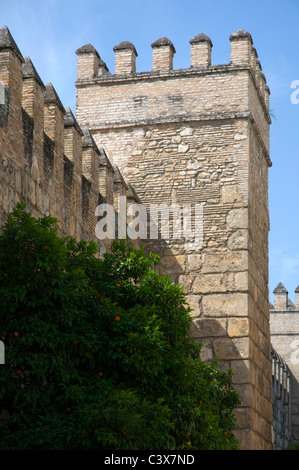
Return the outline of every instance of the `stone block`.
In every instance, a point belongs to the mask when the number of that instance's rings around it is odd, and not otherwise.
[[[248,304],[247,295],[240,293],[227,293],[223,294],[210,294],[204,296],[202,301],[203,315],[211,317],[227,317],[231,316],[235,317],[238,316],[243,317],[247,315],[248,311]]]
[[[201,306],[202,296],[200,295],[186,295],[186,300],[188,304],[192,310],[193,311],[189,313],[192,317],[193,318],[198,317],[201,313]]]
[[[184,275],[180,275],[178,279],[179,285],[181,285],[183,289],[186,294],[191,293],[192,293],[192,287],[194,279],[194,276]]]
[[[220,338],[214,340],[213,345],[216,357],[223,360],[249,359],[249,341],[247,337],[234,339],[224,337],[226,338]]]
[[[174,256],[163,256],[162,260],[161,261],[161,273],[165,275],[181,274],[185,272],[186,257],[183,255],[178,255]]]
[[[246,208],[236,208],[238,209],[233,209],[228,213],[227,220],[227,226],[231,228],[244,229],[248,228],[248,209]]]
[[[229,318],[228,321],[228,326],[227,330],[228,334],[229,337],[233,337],[248,336],[249,334],[249,323],[248,318],[244,317],[246,318]]]
[[[248,426],[251,420],[251,413],[250,408],[243,408],[239,407],[234,413],[236,417],[238,425],[238,429],[241,429],[248,428]]]
[[[245,251],[229,251],[224,253],[205,253],[203,256],[203,263],[202,272],[205,273],[230,272],[244,271],[248,265],[248,253]]]
[[[189,254],[191,255],[187,255],[187,262],[186,267],[189,272],[191,272],[191,273],[200,271],[202,264],[202,256],[199,254]]]
[[[239,229],[234,232],[229,236],[227,246],[230,250],[238,250],[247,249],[248,247],[248,231],[244,229]]]
[[[243,202],[243,198],[239,191],[239,189],[237,185],[223,185],[221,188],[221,197],[222,201],[224,204],[229,203],[229,204],[234,203],[241,203]]]

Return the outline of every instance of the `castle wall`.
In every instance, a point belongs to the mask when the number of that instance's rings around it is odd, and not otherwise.
[[[269,93],[257,62],[250,35],[242,31],[231,36],[231,63],[222,65],[211,66],[210,41],[205,35],[199,35],[191,41],[191,67],[187,69],[173,70],[171,56],[175,51],[167,37],[153,43],[153,71],[137,73],[125,61],[121,69],[118,54],[115,74],[77,76],[77,103],[76,116],[80,124],[88,126],[98,146],[103,146],[148,209],[154,204],[202,204],[202,246],[195,246],[184,238],[148,239],[146,247],[161,254],[161,273],[169,275],[184,288],[193,311],[192,337],[203,343],[202,358],[209,361],[217,356],[223,369],[233,366],[235,387],[240,393],[242,404],[237,413],[239,426],[237,436],[243,449],[270,449],[272,445],[271,373],[268,300],[268,236],[269,224],[267,190],[269,160],[269,116],[268,103]],[[132,59],[132,45],[126,41],[119,46],[128,48]],[[78,62],[83,60],[78,49]]]

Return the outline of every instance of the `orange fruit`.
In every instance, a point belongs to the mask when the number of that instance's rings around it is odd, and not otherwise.
[[[98,372],[99,377],[100,376],[103,376],[103,373],[102,372]]]
[[[16,331],[12,334],[16,337],[20,336],[18,335],[20,334]]]
[[[16,375],[21,375],[22,374],[22,370],[20,369],[19,370],[18,369],[16,373],[18,374]]]
[[[121,287],[121,284],[117,283],[116,285],[117,287]]]
[[[190,446],[191,445],[191,441],[189,441],[185,443],[187,444],[185,445]]]
[[[75,339],[73,342],[74,345],[77,345],[78,343],[77,339],[76,341]]]
[[[66,407],[66,412],[70,412],[71,410],[72,409],[68,407],[67,409]]]
[[[88,357],[88,353],[85,353],[84,356],[87,357]]]
[[[115,316],[115,321],[119,321],[120,319],[120,317],[119,316]]]
[[[47,250],[48,250],[48,246],[44,246],[44,249]]]
[[[227,432],[225,431],[222,433],[225,435],[227,435]]]

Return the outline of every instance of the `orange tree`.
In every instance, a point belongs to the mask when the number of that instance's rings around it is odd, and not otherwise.
[[[240,399],[232,387],[231,372],[221,373],[214,364],[206,365],[200,358],[200,346],[189,338],[190,316],[182,289],[157,273],[158,256],[128,247],[124,241],[112,244],[112,251],[100,259],[96,256],[97,245],[59,236],[55,225],[57,221],[49,215],[38,219],[31,216],[23,205],[18,205],[10,215],[0,234],[0,339],[5,343],[5,365],[0,365],[0,449],[67,449],[132,450],[237,449],[238,445],[233,433],[235,421],[233,412]]]

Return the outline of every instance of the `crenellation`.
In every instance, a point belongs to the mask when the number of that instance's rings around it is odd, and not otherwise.
[[[77,58],[77,79],[90,79],[95,77],[99,75],[99,68],[103,72],[108,70],[106,65],[102,60],[96,49],[89,43],[76,50]]]
[[[103,76],[110,75],[109,69],[108,68],[105,62],[101,59],[100,59],[98,63],[98,76]]]
[[[70,108],[66,107],[66,113],[64,116],[64,152],[65,156],[64,173],[64,184],[65,198],[68,196],[69,204],[72,214],[71,219],[75,218],[76,214],[82,212],[82,193],[81,189],[82,181],[81,183],[82,169],[82,140],[83,132],[77,122]],[[72,237],[77,230],[78,221],[77,223],[74,219],[72,224],[73,228]]]
[[[202,33],[194,37],[189,41],[191,46],[191,67],[206,67],[211,65],[211,50],[213,46],[212,42],[209,37]]]
[[[283,311],[287,310],[288,306],[288,292],[286,288],[284,287],[282,283],[279,283],[273,292],[274,294],[274,309],[277,311]]]
[[[0,32],[0,50],[10,50],[19,58],[20,62],[23,62],[24,60],[23,56],[18,47],[9,29],[5,24],[1,29]]]
[[[153,66],[152,70],[156,72],[163,71],[169,71],[173,69],[173,57],[176,51],[172,43],[167,37],[162,37],[152,43],[151,46],[153,50]]]
[[[100,147],[99,150],[100,154],[99,165],[99,189],[102,196],[107,204],[113,205],[114,201],[114,168],[106,154],[106,153],[103,147]]]
[[[82,173],[82,140],[83,132],[74,116],[70,107],[65,107],[66,113],[64,116],[64,152],[68,159],[74,163],[75,173],[79,177]]]
[[[113,204],[115,211],[118,211],[119,205],[119,197],[125,197],[128,189],[128,187],[117,165],[113,165],[113,171],[114,169],[113,178],[113,190],[114,200]]]
[[[13,153],[21,150],[21,155],[23,155],[22,128],[22,65],[24,59],[6,25],[0,31],[0,81],[4,89],[5,99],[6,103],[3,107],[1,114],[0,124],[1,128],[6,130],[1,132],[0,153],[2,145],[13,149]],[[23,164],[20,158],[19,165]]]
[[[262,67],[261,62],[258,60],[256,60],[256,67],[255,78],[257,86],[262,94],[263,95],[264,93],[262,91],[262,83],[261,79]]]
[[[234,33],[229,37],[231,44],[231,63],[241,65],[248,65],[251,63],[251,59],[252,47],[253,41],[251,35],[247,31],[240,29]]]
[[[24,60],[22,67],[23,82],[22,89],[22,109],[31,117],[33,126],[32,133],[32,141],[30,153],[31,170],[35,173],[39,181],[43,181],[43,149],[44,141],[43,143],[44,133],[44,95],[45,87],[30,58],[27,56]]]
[[[270,93],[270,89],[266,84],[265,89],[265,98],[266,108],[268,112],[269,114],[270,112],[269,105],[270,97],[271,91]]]
[[[253,71],[255,72],[256,68],[256,62],[258,58],[258,54],[256,49],[252,44],[251,49],[251,57],[250,64]]]
[[[82,168],[83,174],[92,184],[97,184],[98,180],[98,171],[99,151],[97,146],[91,134],[89,129],[85,127],[86,128],[82,128],[83,135],[82,142]]]
[[[97,206],[99,205],[100,195],[100,162],[101,154],[88,128],[82,128],[83,133],[82,144],[82,174],[83,172],[82,181],[82,212],[83,224],[88,225],[89,231],[95,233],[96,217],[95,215]]]
[[[55,89],[51,82],[45,85],[44,96],[44,131],[54,144],[53,150],[51,182],[49,189],[50,191],[50,212],[57,215],[62,213],[64,205],[64,159],[64,120],[65,110]],[[59,227],[61,227],[63,223],[60,218]]]
[[[124,41],[113,47],[115,54],[115,75],[123,75],[132,74],[136,72],[136,58],[138,55],[134,45],[128,41]]]

